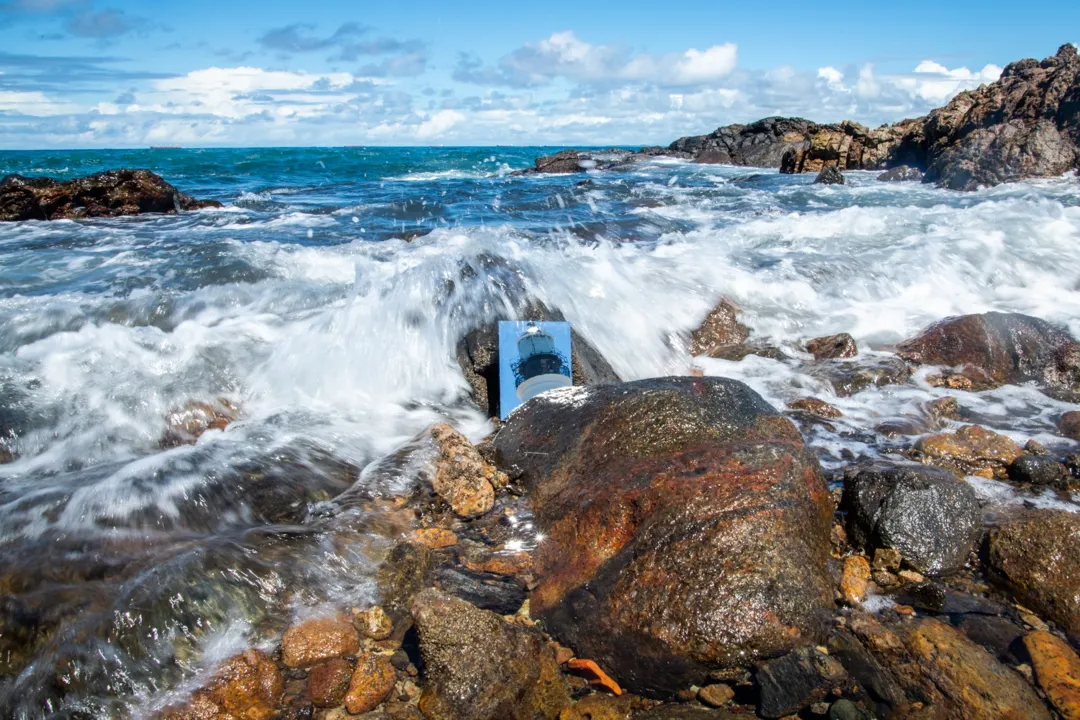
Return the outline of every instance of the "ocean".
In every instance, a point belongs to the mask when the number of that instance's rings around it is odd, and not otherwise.
[[[914,183],[879,183],[873,173],[850,172],[847,186],[813,185],[813,176],[658,159],[617,172],[512,176],[554,148],[491,147],[0,152],[0,172],[70,178],[114,167],[146,167],[195,198],[220,200],[226,207],[170,216],[0,224],[0,426],[17,459],[0,467],[0,594],[5,614],[31,614],[33,639],[0,637],[0,704],[15,718],[145,717],[200,681],[218,661],[246,647],[268,643],[285,621],[323,603],[354,604],[373,599],[375,567],[397,532],[366,516],[345,491],[380,481],[408,485],[413,476],[384,459],[433,422],[449,421],[476,442],[493,430],[468,399],[469,387],[455,359],[455,344],[474,326],[507,317],[525,295],[560,310],[626,380],[699,371],[743,380],[777,407],[810,394],[827,400],[845,415],[805,429],[826,470],[836,473],[855,458],[876,459],[911,441],[874,432],[880,425],[918,418],[925,401],[954,393],[969,419],[1018,439],[1063,448],[1053,422],[1069,406],[1026,386],[963,394],[930,387],[921,369],[912,381],[837,397],[801,347],[807,339],[843,331],[854,335],[864,360],[889,357],[889,347],[944,316],[993,310],[1022,312],[1063,324],[1080,338],[1080,185],[1074,177],[1024,182],[963,194]],[[689,357],[685,338],[722,296],[737,303],[756,340],[783,350],[783,360],[750,355],[740,362]],[[240,420],[189,445],[162,449],[168,414],[190,402],[220,399],[239,408]],[[1078,507],[1050,492],[1021,497],[988,480],[975,489],[994,502]]]

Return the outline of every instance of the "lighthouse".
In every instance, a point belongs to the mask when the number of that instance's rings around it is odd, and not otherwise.
[[[531,322],[517,340],[517,346],[519,359],[511,365],[515,378],[517,398],[524,402],[543,392],[572,385],[570,364],[567,358],[556,349],[555,338]]]

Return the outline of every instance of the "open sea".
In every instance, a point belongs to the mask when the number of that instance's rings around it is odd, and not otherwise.
[[[560,310],[625,379],[700,371],[742,379],[776,406],[812,394],[842,409],[844,417],[806,430],[827,471],[912,443],[873,432],[882,424],[918,417],[923,402],[950,393],[929,386],[921,369],[912,382],[837,397],[800,347],[809,338],[840,332],[853,334],[867,363],[888,355],[888,347],[947,315],[995,310],[1023,312],[1063,324],[1080,338],[1080,184],[1073,175],[962,194],[913,183],[879,184],[872,173],[850,172],[847,186],[813,186],[813,176],[658,159],[623,171],[569,175],[510,175],[553,147],[0,152],[0,172],[71,178],[115,167],[146,167],[195,198],[220,200],[226,207],[171,216],[0,224],[0,429],[17,460],[0,466],[0,610],[35,637],[0,637],[0,716],[14,718],[125,718],[149,716],[239,649],[268,642],[288,619],[327,602],[349,605],[374,599],[373,571],[398,532],[338,496],[358,483],[414,481],[407,468],[387,474],[383,458],[435,421],[449,421],[476,442],[493,429],[468,400],[468,386],[454,356],[457,340],[480,323],[503,319],[526,294]],[[1068,406],[1025,386],[957,394],[966,418],[1024,441],[1064,448],[1053,422]],[[689,357],[685,338],[722,296],[733,299],[756,340],[782,349],[786,359],[751,356],[739,362]],[[190,402],[220,399],[240,409],[240,420],[187,446],[162,449],[168,413]],[[989,480],[975,487],[993,502],[1077,507],[1057,495],[1014,496]]]

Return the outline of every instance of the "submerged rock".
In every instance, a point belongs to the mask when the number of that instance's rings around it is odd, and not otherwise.
[[[896,549],[908,563],[920,572],[930,574],[946,573],[964,566],[975,539],[980,517],[976,494],[966,482],[945,471],[917,466],[880,466],[859,471],[845,480],[841,508],[845,510],[850,538],[870,552],[877,548]]]
[[[839,169],[836,165],[827,165],[821,169],[813,184],[836,185],[842,185],[846,184],[846,179]]]
[[[709,312],[698,328],[691,332],[689,350],[690,354],[694,356],[708,354],[720,347],[745,343],[750,335],[750,328],[738,321],[739,308],[726,298],[721,300],[713,310]]]
[[[808,341],[806,347],[808,352],[812,354],[816,360],[820,360],[855,357],[858,353],[857,345],[851,335],[846,333],[841,333],[834,335],[816,338]]]
[[[630,383],[549,392],[532,400],[512,416],[494,441],[503,466],[520,472],[532,502],[538,527],[547,537],[535,553],[538,584],[531,598],[531,611],[559,641],[596,662],[626,688],[664,696],[703,681],[709,670],[781,655],[819,636],[823,611],[832,604],[832,584],[825,572],[832,512],[821,470],[793,425],[741,382],[720,378],[661,378]]]
[[[917,168],[906,165],[902,165],[892,168],[878,175],[876,179],[881,182],[910,182],[921,181],[924,175],[922,171]]]
[[[853,360],[833,360],[819,363],[808,369],[811,374],[831,384],[836,394],[842,397],[848,397],[868,389],[907,382],[911,375],[910,368],[902,359],[894,356],[874,356],[870,355]]]
[[[456,353],[457,361],[472,389],[472,400],[492,417],[500,417],[499,362],[498,323],[489,323],[466,334],[458,343]],[[605,358],[588,341],[572,328],[571,332],[572,348],[572,379],[575,386],[590,385],[609,382],[619,382],[620,378]],[[516,312],[516,319],[528,321],[566,321],[561,311],[549,309],[541,303],[530,302]]]
[[[249,720],[269,720],[277,714],[279,704],[284,691],[284,678],[272,659],[260,651],[249,650],[226,661],[206,686],[196,691],[185,705],[166,709],[161,716],[161,720],[234,720],[238,718]]]
[[[1058,431],[1065,437],[1074,440],[1080,441],[1080,411],[1070,411],[1063,414],[1057,423]]]
[[[223,430],[239,417],[239,411],[231,402],[224,398],[219,398],[212,402],[192,401],[182,407],[171,410],[166,418],[167,426],[160,443],[161,447],[166,448],[194,444],[207,430]]]
[[[979,315],[967,315],[947,318],[930,326],[919,335],[898,345],[897,350],[901,357],[916,364],[944,366],[960,370],[973,384],[973,390],[1034,381],[1054,390],[1076,390],[1080,385],[1080,345],[1066,331],[1040,319],[1016,313],[989,312]]]
[[[149,213],[171,214],[208,207],[222,207],[217,201],[199,201],[182,193],[159,176],[147,170],[118,169],[64,182],[42,177],[30,178],[12,174],[0,180],[0,221],[50,220],[95,217],[111,217]]]
[[[429,720],[552,720],[571,702],[552,649],[544,643],[541,634],[536,630],[507,622],[494,613],[478,609],[466,602],[451,598],[435,590],[426,590],[415,598],[412,609],[418,631],[420,652],[423,659],[427,683],[420,701],[420,709]]]
[[[838,409],[832,405],[820,399],[812,397],[804,398],[788,403],[788,408],[798,411],[807,413],[814,416],[826,419],[836,419],[842,417],[843,413]]]
[[[1005,478],[1008,467],[1023,453],[1022,447],[1009,438],[977,425],[967,425],[953,432],[927,436],[917,441],[913,448],[912,455],[921,462],[939,467],[961,475],[975,475],[988,478]]]
[[[1020,602],[1046,618],[1054,621],[1072,635],[1080,635],[1080,517],[1067,511],[1036,510],[1019,519],[997,528],[990,533],[988,559],[990,566]]]

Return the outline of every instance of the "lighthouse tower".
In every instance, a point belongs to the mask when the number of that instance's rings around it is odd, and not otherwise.
[[[567,359],[556,350],[554,338],[531,323],[519,338],[517,344],[519,359],[511,365],[515,375],[516,393],[519,399],[524,402],[543,392],[572,385],[570,365]]]

